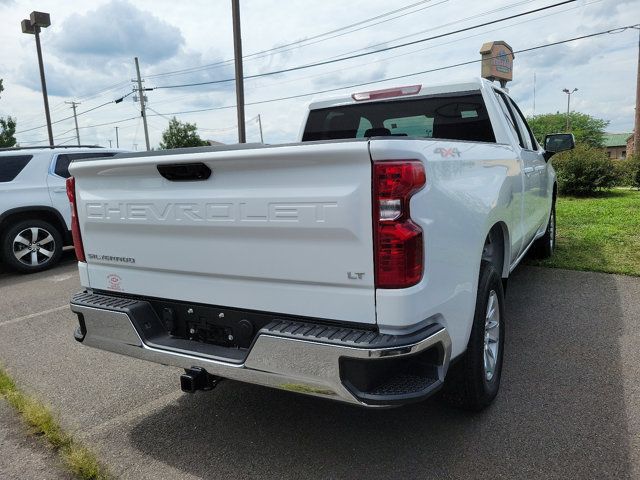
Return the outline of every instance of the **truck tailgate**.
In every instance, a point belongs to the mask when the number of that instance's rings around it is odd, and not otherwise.
[[[365,323],[375,323],[375,300],[371,208],[371,163],[366,140],[172,154],[116,157],[112,159],[74,162],[69,170],[76,179],[76,195],[81,234],[88,265],[88,286],[97,289],[261,311]],[[208,180],[170,181],[159,174],[158,166],[199,162],[206,164],[212,172]]]

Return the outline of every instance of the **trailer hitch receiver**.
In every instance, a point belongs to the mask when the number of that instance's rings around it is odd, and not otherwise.
[[[181,391],[188,393],[194,393],[199,390],[207,391],[208,390],[212,390],[223,379],[221,378],[210,374],[204,369],[200,367],[192,367],[188,369],[185,369],[185,373],[180,376]]]

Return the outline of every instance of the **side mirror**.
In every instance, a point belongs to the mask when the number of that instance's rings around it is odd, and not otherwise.
[[[554,154],[573,149],[575,146],[575,139],[572,133],[561,133],[557,134],[550,134],[545,136],[544,143],[544,148],[545,152],[544,154],[545,160],[549,160]]]

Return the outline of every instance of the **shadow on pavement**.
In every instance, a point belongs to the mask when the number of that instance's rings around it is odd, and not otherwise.
[[[138,450],[186,473],[204,478],[485,478],[625,478],[630,476],[629,443],[626,421],[620,350],[616,334],[621,330],[619,296],[612,276],[527,267],[518,270],[509,285],[506,357],[501,392],[495,404],[484,413],[473,415],[447,408],[436,400],[393,410],[374,411],[233,382],[222,383],[216,392],[187,396],[144,419],[129,433],[133,444]]]
[[[71,248],[63,250],[59,263],[50,269],[41,272],[28,274],[20,273],[7,268],[1,261],[0,264],[0,287],[9,284],[15,285],[21,283],[29,282],[37,278],[48,276],[65,266],[71,265],[76,263],[75,251]]]

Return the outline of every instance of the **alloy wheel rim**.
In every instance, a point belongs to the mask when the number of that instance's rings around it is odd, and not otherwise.
[[[39,227],[30,227],[19,232],[13,240],[13,253],[16,259],[21,263],[28,266],[39,266],[49,262],[54,253],[56,245],[53,237],[49,231]]]
[[[485,377],[487,381],[491,381],[495,377],[499,350],[500,328],[500,312],[498,296],[495,290],[491,290],[488,298],[485,319],[484,350],[484,367]]]

